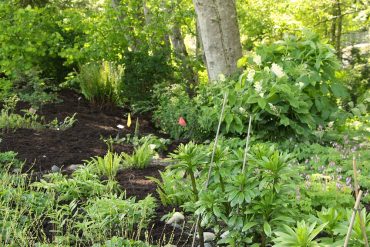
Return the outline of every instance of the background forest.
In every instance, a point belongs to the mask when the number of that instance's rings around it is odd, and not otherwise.
[[[348,242],[350,246],[366,246],[370,233],[370,89],[370,1],[361,0],[143,0],[1,0],[0,5],[0,178],[0,244],[7,246],[296,246],[344,246],[356,197],[361,201]],[[73,136],[79,153],[67,160],[57,158],[58,148],[50,155],[31,157],[33,144],[37,149],[52,149],[52,145],[39,148],[31,138],[46,139],[49,134],[63,147],[69,146],[60,133]],[[153,191],[146,192],[145,197],[130,192],[126,185],[125,174],[136,173],[136,169],[143,173],[143,182],[152,184]],[[29,153],[22,153],[11,146],[16,137],[24,139]],[[153,222],[163,222],[157,235]],[[93,136],[95,146],[88,146],[87,139]],[[74,129],[82,135],[67,134]],[[99,145],[103,145],[105,151],[97,151]]]

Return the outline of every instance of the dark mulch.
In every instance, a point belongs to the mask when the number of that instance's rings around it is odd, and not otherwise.
[[[2,136],[2,141],[0,144],[0,151],[7,151],[11,150],[17,152],[20,159],[26,160],[25,170],[31,169],[38,172],[50,170],[53,165],[60,167],[80,163],[84,160],[93,156],[106,154],[107,145],[99,138],[102,136],[106,138],[110,136],[115,136],[118,132],[117,124],[126,125],[127,110],[119,108],[114,108],[104,111],[96,107],[92,106],[79,95],[72,91],[64,91],[59,95],[63,102],[56,104],[50,104],[43,106],[39,114],[45,117],[46,123],[56,118],[61,122],[66,117],[77,113],[76,117],[77,121],[72,128],[62,131],[47,129],[39,130],[23,129],[19,129],[12,133],[7,133]],[[157,132],[151,123],[149,118],[145,116],[138,116],[140,125],[140,133],[144,134]],[[132,152],[132,145],[127,144],[115,147],[116,152]],[[130,128],[126,126],[122,134],[133,133],[135,126],[134,122]],[[132,120],[136,119],[135,115]]]
[[[139,117],[140,134],[144,135],[151,133],[159,135],[151,122],[151,116],[147,115],[141,116],[132,116],[133,124],[129,129],[126,125],[126,121],[128,110],[120,108],[112,108],[103,110],[91,105],[78,94],[72,91],[64,91],[60,93],[61,103],[51,104],[44,105],[38,113],[44,117],[47,123],[56,118],[61,122],[66,117],[77,113],[76,117],[77,121],[71,128],[63,131],[48,129],[39,130],[23,129],[19,129],[13,132],[2,134],[0,145],[0,152],[10,151],[14,151],[18,153],[18,158],[25,161],[24,171],[29,172],[35,172],[41,176],[44,173],[50,172],[51,166],[65,167],[72,164],[80,164],[85,160],[91,157],[104,155],[107,150],[107,145],[100,139],[103,137],[115,136],[118,132],[117,124],[121,124],[125,126],[124,131],[120,134],[123,136],[128,133],[134,133],[135,123],[136,118]],[[125,191],[127,196],[134,196],[138,199],[142,199],[150,194],[159,199],[156,190],[156,184],[146,177],[154,177],[159,178],[159,171],[164,169],[164,166],[159,166],[155,165],[141,170],[133,169],[121,171],[116,178]],[[172,234],[179,246],[189,246],[186,235],[182,235],[181,231],[165,225],[163,221],[160,220],[162,216],[172,211],[172,208],[163,206],[159,204],[150,232],[151,238],[154,244],[166,237],[168,239]],[[126,152],[131,153],[133,149],[132,144],[124,144],[113,147],[116,152]],[[18,109],[30,107],[26,104],[22,103],[18,106]],[[168,148],[172,151],[177,146],[173,144]]]

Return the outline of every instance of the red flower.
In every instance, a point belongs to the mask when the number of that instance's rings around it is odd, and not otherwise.
[[[183,126],[184,128],[186,126],[186,122],[184,118],[182,117],[180,117],[178,121],[179,125]]]

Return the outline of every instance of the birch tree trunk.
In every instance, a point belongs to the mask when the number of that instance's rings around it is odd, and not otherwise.
[[[200,33],[206,59],[206,63],[209,80],[213,81],[217,80],[219,75],[222,74],[229,76],[237,71],[237,61],[242,55],[242,50],[240,40],[240,36],[236,9],[235,0],[193,0],[197,17],[199,23]]]

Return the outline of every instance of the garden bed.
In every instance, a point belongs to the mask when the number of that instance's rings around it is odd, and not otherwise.
[[[60,121],[76,113],[76,122],[72,127],[62,131],[47,128],[38,130],[30,129],[19,129],[2,134],[0,145],[0,152],[13,151],[18,153],[17,158],[25,161],[23,172],[36,175],[32,180],[37,180],[45,174],[52,172],[53,165],[61,168],[64,174],[69,172],[64,169],[73,164],[81,164],[92,157],[105,155],[107,151],[107,146],[102,139],[117,135],[118,131],[117,124],[126,126],[119,135],[133,134],[135,127],[135,123],[128,128],[126,123],[128,110],[120,108],[111,108],[107,110],[100,109],[90,104],[75,92],[67,90],[60,93],[59,97],[63,102],[44,105],[37,113],[45,118],[46,123],[56,118]],[[140,200],[151,194],[159,201],[156,184],[147,177],[160,178],[159,171],[164,170],[165,166],[158,161],[143,169],[129,169],[121,170],[116,177],[120,186],[126,193],[126,197],[135,197]],[[150,233],[150,240],[154,243],[163,240],[165,235],[167,239],[172,235],[178,243],[185,246],[189,239],[179,230],[165,225],[161,218],[174,209],[157,203],[156,214],[149,227]],[[150,116],[133,116],[133,119],[139,118],[139,135],[155,134],[160,135],[154,127],[150,120]],[[114,145],[114,151],[119,152],[133,153],[133,145],[129,143]],[[26,103],[21,103],[16,107],[20,110],[29,107]],[[49,225],[45,223],[45,232],[48,232]],[[170,146],[170,151],[175,148]]]

